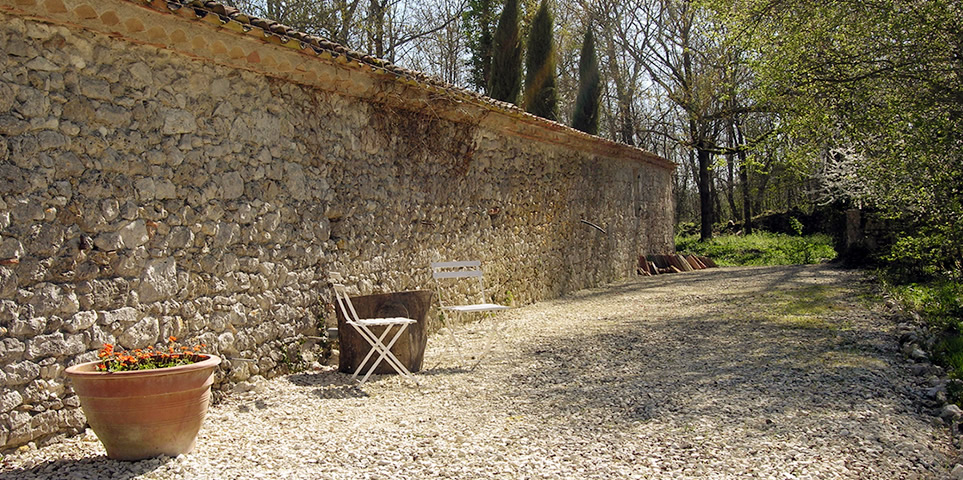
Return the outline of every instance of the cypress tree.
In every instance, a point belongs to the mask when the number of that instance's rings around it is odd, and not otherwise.
[[[585,34],[579,60],[579,81],[577,97],[574,110],[572,128],[594,135],[598,133],[599,116],[601,93],[601,80],[594,39],[590,25]]]
[[[493,43],[493,30],[497,19],[494,11],[495,5],[495,0],[469,0],[468,8],[463,17],[463,24],[468,40],[468,46],[471,52],[471,57],[467,64],[470,70],[469,81],[476,89],[488,95],[489,91]]]
[[[538,9],[533,19],[527,45],[526,62],[526,79],[524,101],[526,111],[535,115],[554,121],[558,117],[556,79],[556,57],[553,36],[553,20],[548,8],[546,0],[542,0]]]
[[[517,0],[506,0],[494,35],[489,93],[492,98],[503,101],[517,104],[519,94],[521,86],[521,48],[519,22],[519,8]]]

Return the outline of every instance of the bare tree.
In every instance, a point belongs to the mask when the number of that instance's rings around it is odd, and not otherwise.
[[[716,211],[714,207],[713,156],[726,150],[720,143],[725,120],[746,107],[726,101],[727,69],[733,60],[721,38],[710,15],[699,8],[693,0],[634,0],[619,2],[612,0],[605,9],[611,42],[609,49],[610,55],[621,52],[646,73],[646,81],[640,84],[641,90],[653,92],[645,97],[636,94],[631,105],[638,105],[639,98],[648,98],[658,102],[667,101],[672,105],[654,109],[661,117],[651,119],[640,131],[659,134],[693,151],[698,166],[696,183],[699,195],[702,240],[711,238]],[[678,109],[678,121],[665,122],[671,118],[663,113],[673,108]],[[632,118],[631,111],[623,117]]]
[[[314,34],[393,62],[404,62],[411,56],[423,49],[418,42],[430,42],[430,37],[449,28],[460,19],[465,7],[465,0],[458,0],[453,3],[447,0],[369,0],[365,3],[360,0],[230,0],[230,4],[246,12],[280,22],[307,33]]]

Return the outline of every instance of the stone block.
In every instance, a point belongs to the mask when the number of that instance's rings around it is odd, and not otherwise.
[[[218,336],[217,347],[217,351],[222,354],[231,355],[236,355],[238,351],[235,344],[235,336],[230,332],[224,332]]]
[[[8,390],[1,394],[0,395],[0,413],[4,413],[8,412],[14,408],[19,406],[23,403],[23,399],[20,393],[14,390]]]
[[[25,343],[18,339],[9,337],[3,339],[0,342],[0,364],[7,364],[22,360],[23,355],[25,351]]]
[[[124,243],[122,237],[119,232],[104,232],[95,237],[93,243],[96,248],[102,251],[114,251],[124,249]]]
[[[96,323],[98,316],[96,312],[87,310],[89,311],[80,311],[65,321],[63,326],[66,331],[70,333],[76,333],[80,331],[88,329]]]
[[[59,411],[62,417],[62,424],[72,428],[81,428],[85,426],[87,422],[81,408],[66,408]],[[65,406],[67,403],[65,400],[64,402]]]
[[[74,292],[68,291],[57,285],[49,283],[44,283],[37,285],[34,289],[35,293],[28,303],[34,307],[35,314],[39,316],[48,316],[52,315],[69,316],[79,311],[79,302],[77,296]]]
[[[173,199],[177,197],[177,190],[175,185],[169,180],[165,179],[161,179],[155,183],[155,199],[160,200]]]
[[[95,325],[83,331],[82,340],[87,350],[98,350],[103,347],[104,344],[116,344],[116,337],[106,331],[102,327]]]
[[[18,318],[11,323],[9,329],[9,333],[16,336],[27,337],[37,335],[41,333],[46,329],[47,323],[47,319],[44,317],[30,317],[28,318]]]
[[[25,67],[31,70],[46,72],[51,72],[58,71],[62,68],[55,63],[46,58],[42,57],[35,57],[26,63]]]
[[[62,133],[51,130],[43,130],[36,135],[40,150],[48,150],[61,148],[67,144],[67,139]]]
[[[150,86],[153,82],[153,70],[146,62],[136,62],[128,66],[127,70],[131,75],[134,85],[143,86]]]
[[[167,135],[172,135],[190,133],[197,131],[197,121],[193,113],[179,109],[170,109],[162,113],[164,120],[162,130],[162,134]]]
[[[180,249],[190,247],[194,242],[194,233],[187,227],[180,226],[171,228],[170,234],[168,236],[168,247],[174,249]]]
[[[18,429],[26,425],[28,425],[31,419],[31,415],[29,413],[17,410],[12,410],[7,415],[7,425],[13,430]]]
[[[219,176],[217,181],[221,192],[221,198],[228,200],[232,200],[241,197],[244,193],[244,180],[239,172],[233,171],[235,172],[229,172]]]
[[[130,222],[123,226],[118,232],[122,243],[125,248],[132,248],[139,247],[147,243],[150,239],[145,221],[141,220],[135,220],[137,221]]]
[[[18,288],[18,277],[14,270],[4,266],[0,266],[0,299],[9,299],[14,297]]]
[[[25,199],[16,202],[11,211],[13,220],[17,222],[24,223],[36,222],[44,220],[45,216],[43,203],[32,199]]]
[[[132,349],[145,348],[158,342],[160,333],[158,319],[153,317],[145,317],[135,324],[127,329],[117,336],[117,342],[126,349]]]
[[[72,355],[83,352],[83,347],[78,351],[68,352],[67,343],[62,333],[58,332],[48,335],[40,335],[28,340],[27,341],[26,356],[28,360],[37,360],[49,357],[64,355]]]
[[[304,171],[300,164],[289,162],[284,163],[284,175],[283,180],[288,194],[297,200],[304,200],[308,198],[307,188]]]
[[[61,427],[61,414],[57,411],[53,410],[49,410],[33,416],[30,421],[30,429],[35,438],[49,435],[58,431]]]
[[[89,98],[98,100],[111,101],[113,98],[110,89],[110,84],[105,80],[87,76],[85,76],[80,79],[79,88],[81,94]],[[89,116],[88,118],[78,118],[73,120],[89,120]]]
[[[27,361],[22,361],[7,365],[2,369],[6,375],[5,385],[10,386],[14,386],[26,384],[40,376],[40,366],[35,363]]]
[[[108,104],[104,104],[97,109],[94,113],[92,120],[100,124],[113,128],[123,128],[129,126],[132,121],[132,114],[130,110],[122,106]]]
[[[107,222],[111,222],[118,218],[120,211],[120,205],[117,199],[112,198],[108,198],[101,201],[99,205],[99,212]]]
[[[140,285],[137,291],[140,297],[140,302],[150,302],[163,300],[171,298],[176,294],[178,289],[177,282],[177,273],[176,262],[173,258],[154,259],[148,263],[140,280]]]
[[[63,245],[65,238],[65,228],[59,224],[51,223],[45,223],[37,226],[27,240],[29,247],[28,252],[32,255],[40,257],[53,257],[57,255]]]
[[[212,246],[216,248],[224,248],[234,243],[237,238],[240,237],[240,229],[239,225],[231,223],[222,222],[218,224],[216,232],[213,236]]]
[[[125,329],[139,321],[144,316],[135,308],[129,306],[110,311],[103,311],[99,313],[99,325],[112,325],[116,324]]]

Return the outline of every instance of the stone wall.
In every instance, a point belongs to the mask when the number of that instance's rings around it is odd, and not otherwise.
[[[152,45],[134,43],[71,25],[17,14],[13,8],[0,8],[0,401],[0,450],[83,426],[85,420],[63,375],[64,366],[92,359],[104,342],[140,349],[173,335],[226,357],[219,380],[228,382],[283,373],[290,350],[306,335],[317,335],[330,303],[329,274],[339,272],[362,293],[431,287],[430,260],[481,258],[494,299],[527,303],[633,275],[638,254],[672,250],[671,169],[666,165],[607,155],[492,128],[491,120],[460,120],[400,102],[376,101],[253,71],[238,69]],[[605,234],[580,221],[601,225]]]

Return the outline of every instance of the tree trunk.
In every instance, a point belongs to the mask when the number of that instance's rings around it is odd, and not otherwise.
[[[711,152],[702,145],[696,146],[699,168],[699,178],[698,187],[700,199],[701,226],[700,235],[700,241],[706,241],[712,238],[712,229],[714,221],[713,214],[713,203],[710,189],[711,185],[710,173],[711,157]]]
[[[743,229],[745,234],[749,235],[753,233],[752,216],[752,202],[750,194],[750,189],[748,169],[746,158],[747,156],[745,150],[739,149],[737,155],[739,162],[739,176],[741,188],[741,194],[743,202]],[[738,145],[742,145],[746,142],[742,131],[740,122],[736,122],[735,129],[736,140]]]
[[[741,186],[741,191],[743,203],[743,217],[744,233],[748,235],[753,233],[752,214],[750,189],[747,166],[745,164],[745,153],[741,152],[739,155],[740,159],[740,163],[739,174]]]
[[[739,212],[735,202],[735,174],[734,155],[730,153],[731,154],[727,154],[727,171],[728,175],[726,187],[726,197],[730,211],[730,218],[733,219],[737,218]]]
[[[635,145],[634,134],[634,126],[631,113],[631,107],[633,99],[630,89],[627,88],[618,63],[615,48],[615,42],[610,39],[607,43],[607,52],[609,59],[609,71],[616,88],[616,100],[618,109],[616,126],[618,130],[618,136],[617,140],[628,145]]]
[[[385,18],[387,6],[387,2],[383,3],[378,0],[371,0],[369,8],[369,24],[371,39],[371,48],[374,54],[378,58],[384,58],[385,22]]]
[[[411,324],[392,347],[391,351],[406,368],[413,372],[419,371],[422,366],[424,352],[427,340],[427,313],[431,306],[432,291],[426,290],[411,291],[357,296],[350,298],[360,318],[404,317],[414,319],[418,323]],[[346,373],[353,373],[360,368],[365,374],[377,358],[370,358],[363,368],[360,363],[372,348],[355,329],[347,324],[340,308],[336,310],[338,322],[340,353],[339,360],[339,371]],[[383,361],[374,371],[379,374],[396,373],[387,361]],[[392,327],[389,337],[384,340],[386,344],[397,331],[397,327]],[[383,334],[384,327],[372,327],[377,335]]]

